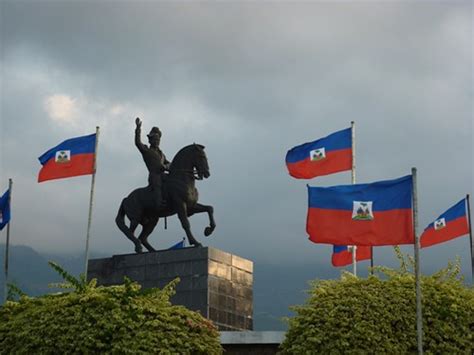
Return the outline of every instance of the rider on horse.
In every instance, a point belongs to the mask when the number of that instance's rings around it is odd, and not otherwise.
[[[159,147],[161,136],[161,132],[158,127],[153,127],[147,136],[149,141],[150,146],[148,147],[141,142],[141,127],[142,121],[138,118],[136,118],[135,123],[136,123],[135,136],[135,144],[142,155],[144,161],[149,172],[148,179],[148,186],[152,191],[157,208],[162,207],[163,205],[163,176],[165,175],[165,171],[169,169],[170,162],[167,160],[164,154]]]

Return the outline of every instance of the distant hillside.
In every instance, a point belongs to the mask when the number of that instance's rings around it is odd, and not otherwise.
[[[48,283],[59,281],[56,273],[51,270],[47,263],[46,259],[30,247],[22,246],[11,246],[9,254],[9,282],[13,283],[23,291],[29,295],[39,295],[48,292]],[[2,286],[4,282],[4,274],[3,269],[4,265],[5,249],[5,245],[0,245],[0,260],[2,267],[2,271],[0,275],[0,281]],[[1,287],[0,292],[1,299],[3,299],[3,287]]]
[[[317,278],[323,279],[336,278],[340,275],[340,270],[334,268],[329,265],[318,264],[306,265],[273,265],[254,263],[254,322],[255,330],[287,330],[287,325],[282,320],[283,317],[289,316],[293,313],[289,310],[290,306],[304,303],[307,297],[306,290],[309,289],[308,282]]]
[[[341,272],[328,265],[274,265],[254,263],[254,330],[286,330],[286,324],[282,322],[281,318],[290,315],[289,306],[303,303],[306,298],[305,290],[309,288],[308,281],[317,278],[336,278]],[[52,260],[57,262],[72,274],[77,275],[83,271],[83,255],[71,256],[67,257],[55,254],[47,255],[40,254],[30,247],[22,246],[10,246],[10,281],[14,283],[23,291],[29,295],[35,296],[54,291],[48,288],[48,284],[61,281],[60,277],[48,266],[47,261]],[[0,262],[3,268],[4,262],[4,245],[0,245]],[[3,270],[0,274],[0,281],[3,286]],[[0,287],[0,295],[3,300],[3,287]],[[105,255],[94,255],[91,257],[105,257]]]
[[[51,292],[53,291],[48,286],[49,284],[62,281],[58,274],[49,267],[48,261],[54,261],[58,263],[71,273],[76,276],[83,272],[84,266],[84,260],[82,256],[42,255],[30,247],[26,246],[10,246],[9,257],[9,282],[14,284],[27,294],[32,296],[36,296]],[[0,274],[0,300],[3,300],[4,267],[5,247],[3,243],[0,247],[0,261],[2,270]]]

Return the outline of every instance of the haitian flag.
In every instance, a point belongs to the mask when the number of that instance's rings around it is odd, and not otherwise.
[[[9,222],[11,218],[10,205],[10,189],[8,189],[0,198],[0,230],[2,230]]]
[[[462,200],[442,214],[432,223],[427,226],[421,236],[420,240],[421,248],[427,247],[444,242],[469,233],[469,229],[466,210],[466,199],[462,199]]]
[[[38,182],[50,180],[70,177],[90,174],[94,174],[94,159],[95,153],[96,133],[95,134],[68,139],[46,152],[38,158],[42,166],[38,176]]]
[[[332,265],[336,267],[340,267],[352,264],[352,247],[336,245],[334,245],[333,248],[332,261]],[[357,246],[356,251],[356,261],[370,260],[372,256],[372,247],[368,246]]]
[[[351,128],[347,128],[315,141],[303,144],[295,147],[288,151],[286,157],[286,165],[291,176],[301,179],[307,179],[352,169],[352,132]]]
[[[344,185],[324,188],[308,186],[308,200],[309,204],[307,218],[307,232],[312,242],[339,245],[375,246],[407,244],[414,244],[414,237],[412,207],[412,191],[413,185],[412,176],[408,175],[397,179],[365,184]]]
[[[185,241],[184,237],[181,241],[175,244],[169,248],[167,249],[169,250],[173,250],[178,249],[185,248]]]

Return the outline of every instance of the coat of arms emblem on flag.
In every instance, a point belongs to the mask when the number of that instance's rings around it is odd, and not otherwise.
[[[373,202],[371,201],[353,201],[353,208],[352,219],[355,220],[373,220],[374,218],[372,210],[372,206]]]
[[[55,155],[55,162],[58,163],[67,163],[71,161],[71,151],[69,150],[60,150],[62,151],[57,151]]]
[[[437,230],[444,229],[442,228],[446,227],[446,223],[445,218],[441,218],[437,220],[434,223],[434,229]]]
[[[315,149],[310,151],[310,160],[313,161],[318,161],[324,159],[326,156],[325,152],[325,148],[323,147],[324,148]]]

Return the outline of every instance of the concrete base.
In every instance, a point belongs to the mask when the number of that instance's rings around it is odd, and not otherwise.
[[[281,331],[252,331],[234,332],[222,331],[220,334],[220,342],[224,349],[226,355],[273,355],[278,353],[279,347],[284,340],[285,332]]]
[[[178,276],[181,281],[177,286],[175,296],[171,299],[172,303],[182,305],[201,314],[215,323],[220,330],[253,330],[253,262],[243,258],[209,247],[187,248],[172,250],[166,250],[141,254],[116,255],[110,258],[88,260],[88,279],[97,278],[99,285],[108,285],[121,284],[125,276],[141,284],[143,288],[163,287]]]

